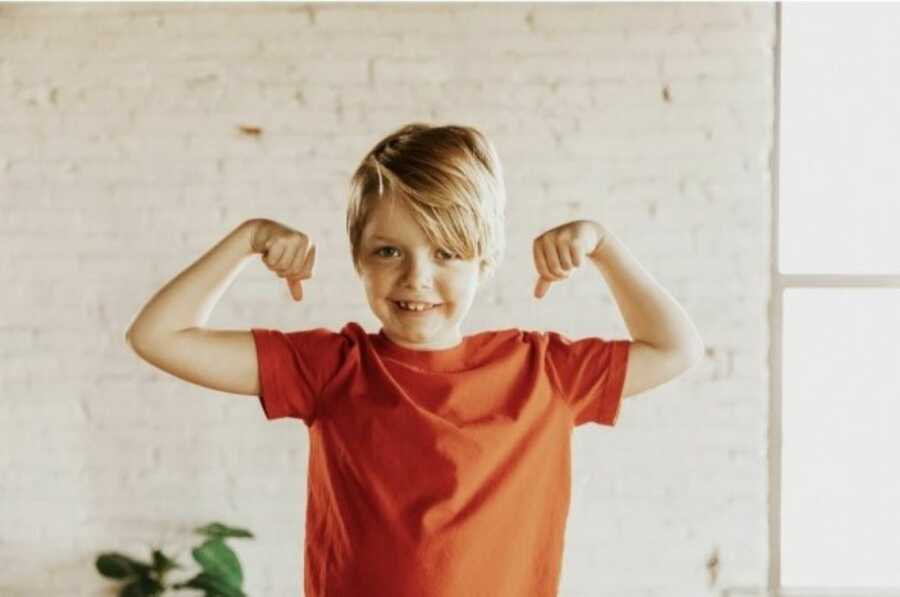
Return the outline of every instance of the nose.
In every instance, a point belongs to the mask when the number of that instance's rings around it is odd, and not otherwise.
[[[409,261],[403,276],[404,285],[410,288],[429,288],[432,284],[433,271],[432,266],[428,259],[420,256],[412,256]]]

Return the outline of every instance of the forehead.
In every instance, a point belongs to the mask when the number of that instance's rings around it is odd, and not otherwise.
[[[368,221],[365,228],[364,236],[373,241],[377,236],[384,240],[418,242],[426,241],[426,236],[408,210],[405,205],[398,201],[379,201],[369,214]]]

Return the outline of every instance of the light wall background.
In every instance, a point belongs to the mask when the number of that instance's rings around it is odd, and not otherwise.
[[[247,593],[266,597],[301,594],[308,438],[301,421],[266,422],[257,398],[226,394],[186,383],[141,361],[125,344],[124,330],[151,295],[246,218],[278,219],[313,236],[319,248],[315,277],[304,284],[304,302],[293,303],[285,283],[254,260],[244,269],[213,312],[209,327],[301,329],[356,321],[372,332],[379,328],[352,268],[343,219],[349,175],[376,140],[408,121],[478,126],[494,141],[503,162],[509,195],[506,262],[473,306],[463,333],[503,327],[555,330],[571,336],[628,337],[627,329],[599,271],[585,268],[537,302],[530,242],[546,229],[577,217],[597,219],[610,228],[692,317],[708,348],[703,363],[670,383],[625,401],[616,427],[586,426],[575,430],[573,488],[560,592],[561,597],[695,597],[766,585],[768,577],[768,317],[775,6],[761,3],[498,4],[0,4],[0,451],[0,594],[8,597],[114,595],[113,585],[93,569],[101,551],[122,551],[146,560],[150,544],[160,544],[193,572],[191,528],[215,521],[251,529],[256,539],[231,541],[245,567]]]

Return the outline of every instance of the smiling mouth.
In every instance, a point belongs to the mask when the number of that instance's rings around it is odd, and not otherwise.
[[[432,306],[421,309],[410,309],[402,307],[399,302],[395,301],[391,301],[399,311],[406,313],[422,313],[430,311],[435,309],[442,304],[433,304]]]

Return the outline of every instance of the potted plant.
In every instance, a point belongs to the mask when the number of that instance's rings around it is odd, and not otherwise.
[[[166,585],[165,575],[174,568],[185,568],[166,555],[158,547],[152,548],[152,562],[143,562],[116,552],[106,552],[97,557],[95,564],[100,574],[109,578],[127,581],[119,593],[119,597],[145,597],[162,595],[166,589],[182,589],[203,590],[207,597],[246,597],[242,590],[243,582],[243,572],[236,554],[225,542],[226,537],[253,538],[252,533],[243,529],[231,528],[219,523],[213,523],[193,530],[207,538],[204,542],[192,549],[193,557],[201,567],[201,572],[185,582]]]

